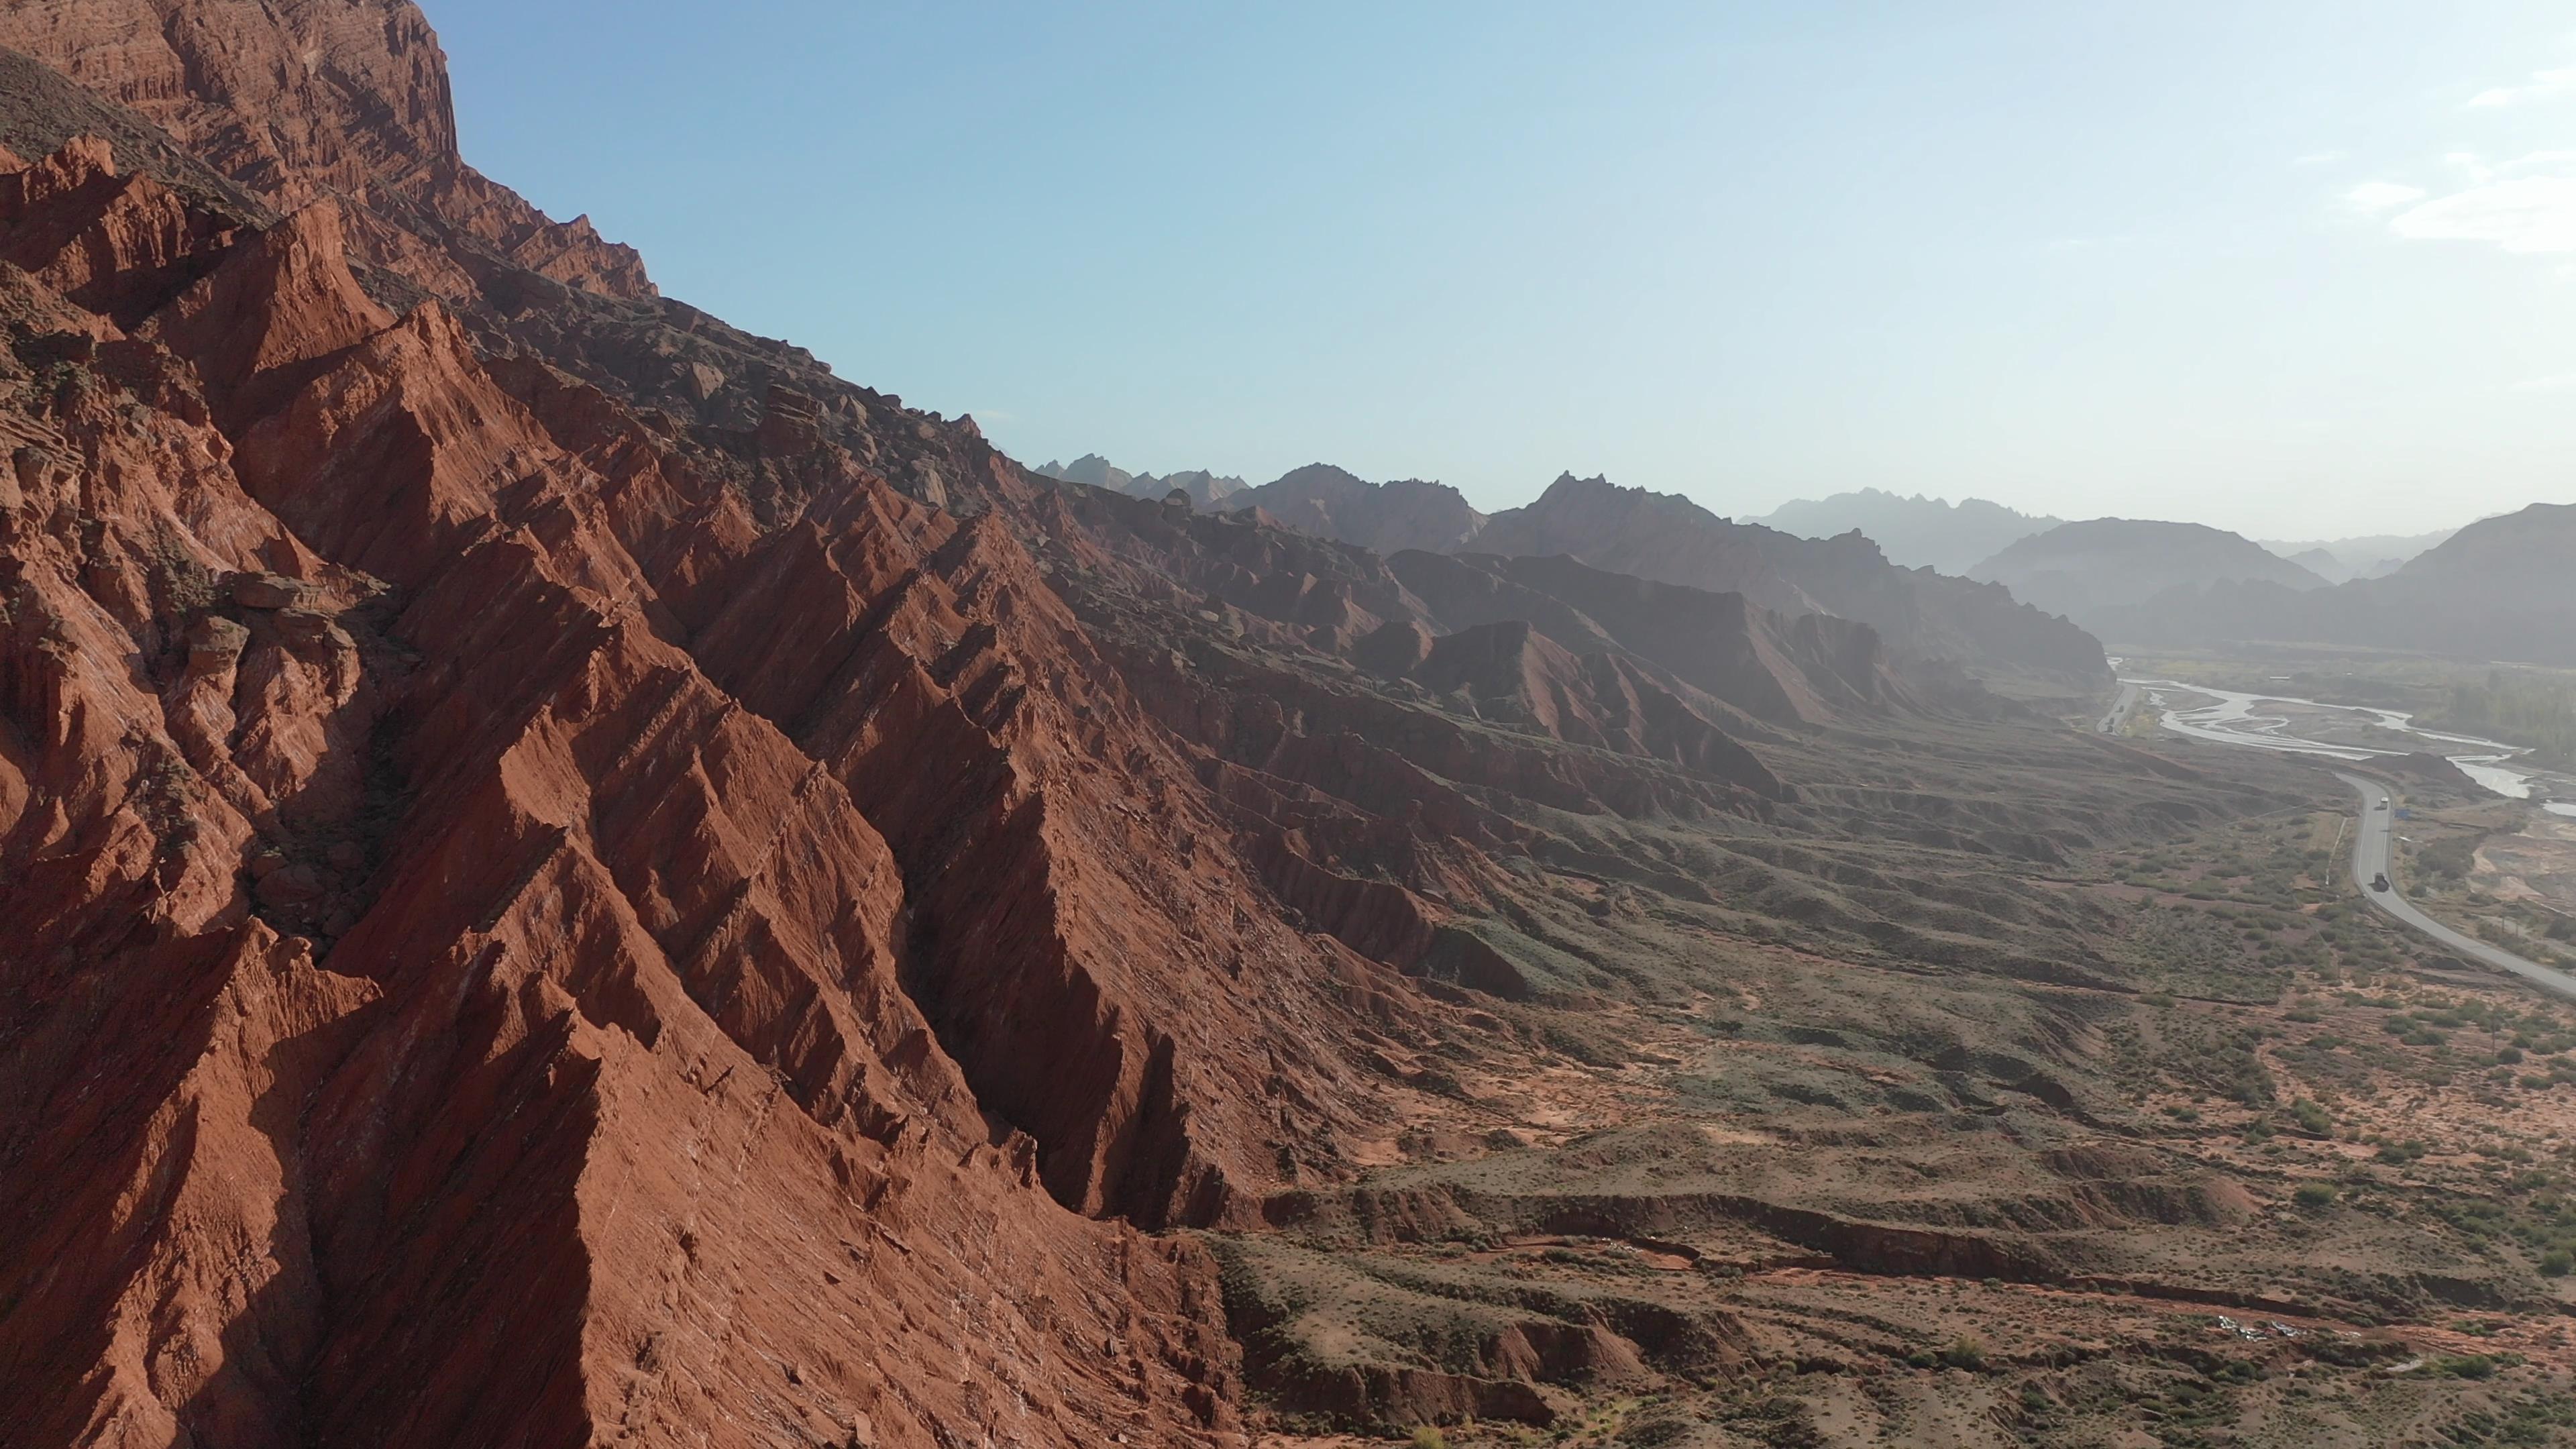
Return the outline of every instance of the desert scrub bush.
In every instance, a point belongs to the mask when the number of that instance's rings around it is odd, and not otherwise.
[[[2306,1209],[2321,1208],[2332,1204],[2338,1195],[2333,1187],[2320,1183],[2308,1183],[2300,1186],[2293,1192],[2293,1200],[2297,1206]]]
[[[1447,1449],[1448,1442],[1444,1431],[1437,1427],[1429,1425],[1420,1425],[1413,1429],[1410,1439],[1411,1449]]]

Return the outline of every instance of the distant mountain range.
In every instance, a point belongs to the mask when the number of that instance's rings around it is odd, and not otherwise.
[[[1417,479],[1377,483],[1320,462],[1295,469],[1273,482],[1225,494],[1218,506],[1228,511],[1250,508],[1301,532],[1354,544],[1388,557],[1410,550],[1517,558],[1571,557],[1593,568],[1713,593],[1740,593],[1754,606],[1787,617],[1822,613],[1871,625],[1891,648],[1921,659],[1943,659],[1988,672],[2035,671],[2048,689],[2099,676],[2107,669],[2099,645],[2079,628],[2018,603],[2001,587],[1891,564],[1874,541],[1851,534],[1819,540],[1722,518],[1684,497],[1563,475],[1532,504],[1486,516],[1449,485]]]
[[[2271,580],[2229,581],[2182,588],[2101,620],[2103,634],[2119,643],[2190,644],[2251,640],[2367,645],[2464,657],[2565,665],[2576,662],[2576,504],[2535,504],[2520,511],[2472,523],[2384,577],[2357,579],[2327,588],[2296,588]]]
[[[1187,494],[1196,508],[1211,509],[1247,487],[1243,478],[1215,475],[1206,470],[1184,471],[1161,476],[1123,471],[1098,454],[1087,454],[1068,463],[1051,460],[1034,471],[1061,481],[1082,483],[1136,497],[1159,500],[1175,489]]]
[[[2218,583],[2263,582],[2294,591],[2327,587],[2328,580],[2233,533],[2198,524],[2105,518],[2061,525],[2011,544],[1969,572],[1974,579],[2006,585],[2014,597],[2053,614],[2063,615],[2099,634],[2128,621],[2130,611],[2177,590],[2197,590]]]
[[[1387,556],[1407,548],[1449,553],[1475,540],[1490,520],[1471,506],[1457,489],[1441,483],[1408,479],[1374,484],[1332,465],[1317,463],[1295,469],[1271,483],[1248,489],[1228,501],[1227,508],[1257,507],[1284,524],[1315,535],[1361,544]]]
[[[2261,546],[2310,570],[2330,583],[2387,576],[2410,560],[2452,537],[2458,530],[2450,529],[2415,535],[2370,535],[2331,540],[2297,541],[2259,540]]]
[[[1878,544],[1889,560],[1904,567],[1927,567],[1958,576],[2019,540],[2055,527],[2063,520],[2026,514],[1976,497],[1955,502],[1917,495],[1910,498],[1871,487],[1815,500],[1793,500],[1766,516],[1747,521],[1807,538],[1825,539],[1856,530]]]
[[[1487,515],[1448,484],[1414,479],[1374,482],[1327,463],[1306,464],[1258,487],[1208,471],[1137,475],[1092,454],[1038,472],[1157,501],[1178,487],[1199,510],[1254,510],[1293,529],[1393,556],[1409,551],[1505,560],[1567,556],[1595,569],[1716,593],[1734,593],[1783,618],[1822,613],[1868,624],[1898,653],[1986,670],[2081,678],[2101,671],[2098,638],[2119,645],[2204,643],[2253,638],[2388,644],[2457,654],[2576,662],[2576,593],[2557,578],[2576,555],[2576,537],[2536,545],[2511,530],[2576,534],[2544,505],[2457,531],[2263,543],[2201,524],[2116,518],[2068,522],[1977,499],[1950,501],[1867,489],[1788,503],[1757,522],[1728,521],[1684,497],[1562,475],[1532,504]]]
[[[1919,495],[1907,497],[1872,487],[1815,500],[1794,500],[1751,522],[1809,538],[1825,538],[1857,530],[1878,544],[1891,562],[1965,576],[2015,543],[2058,527],[2067,520],[2025,513],[1984,499],[1968,498],[1955,502]],[[2457,532],[2449,529],[2414,535],[2380,534],[2331,539],[2254,541],[2262,548],[2305,569],[2327,583],[2384,576]]]

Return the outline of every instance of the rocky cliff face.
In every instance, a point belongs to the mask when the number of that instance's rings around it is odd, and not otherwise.
[[[0,15],[0,44],[16,48],[158,125],[190,153],[271,205],[288,210],[331,192],[359,197],[395,213],[418,211],[435,225],[540,275],[614,297],[650,297],[654,291],[634,250],[602,241],[585,218],[558,224],[462,162],[442,52],[427,20],[413,4],[348,4],[327,0],[198,0],[181,6],[134,0],[83,0],[79,3],[12,6]],[[357,232],[366,255],[439,291],[457,278],[414,238],[395,228],[370,226]]]
[[[1228,1221],[1299,1172],[1328,1171],[1371,1095],[1345,1062],[1361,1014],[1408,1031],[1391,970],[1281,924],[1193,777],[1005,528],[927,509],[819,442],[797,460],[815,504],[764,528],[728,479],[611,398],[534,359],[493,359],[437,300],[396,316],[367,296],[329,200],[257,231],[116,167],[110,145],[83,141],[0,179],[10,463],[0,506],[0,877],[8,881],[4,1190],[29,1252],[10,1255],[0,1332],[13,1442],[561,1442],[622,1428],[676,1442],[752,1408],[834,1442],[931,1443],[938,1423],[1034,1442],[1197,1436],[1230,1422],[1230,1356],[1203,1261],[1118,1224]]]

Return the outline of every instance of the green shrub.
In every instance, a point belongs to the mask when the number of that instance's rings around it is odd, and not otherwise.
[[[1429,1425],[1420,1425],[1413,1430],[1410,1441],[1413,1449],[1447,1449],[1447,1440],[1443,1430]]]
[[[2294,1203],[2303,1208],[2320,1208],[2333,1203],[2337,1196],[2335,1189],[2322,1183],[2307,1183],[2297,1188],[2293,1195]]]
[[[2564,1277],[2576,1271],[2576,1253],[2564,1248],[2555,1248],[2544,1254],[2539,1262],[2539,1270],[2545,1277]]]
[[[2428,1365],[2435,1373],[2463,1379],[2481,1380],[2491,1377],[2496,1367],[2496,1361],[2488,1355],[2477,1354],[2461,1356],[2443,1356],[2435,1359]]]

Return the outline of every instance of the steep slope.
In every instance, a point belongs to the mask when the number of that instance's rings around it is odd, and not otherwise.
[[[2058,526],[2064,520],[2027,514],[1982,499],[1968,498],[1956,502],[1917,495],[1909,498],[1873,487],[1814,499],[1791,500],[1768,515],[1745,521],[1810,539],[1825,539],[1856,531],[1878,545],[1893,564],[1964,576],[1979,563],[2016,541]]]
[[[1385,968],[1279,925],[1181,761],[1002,529],[924,510],[839,454],[799,459],[826,503],[764,531],[727,478],[597,391],[532,361],[488,362],[436,301],[396,318],[361,290],[330,204],[242,234],[84,142],[0,181],[13,472],[0,496],[0,878],[9,881],[0,1177],[27,1242],[0,1294],[0,1377],[23,1387],[0,1412],[6,1438],[166,1442],[200,1430],[252,1442],[562,1442],[620,1425],[655,1441],[687,1440],[747,1409],[826,1437],[931,1444],[954,1423],[1018,1441],[1196,1437],[1231,1414],[1226,1347],[1205,1262],[1076,1212],[1162,1223],[1235,1217],[1284,1172],[1329,1170],[1371,1090],[1342,1063],[1355,999],[1401,1029]],[[1195,838],[1187,871],[1148,863]]]
[[[290,209],[329,193],[344,193],[419,213],[497,255],[554,280],[623,298],[650,297],[654,291],[635,252],[600,240],[585,218],[556,224],[461,161],[441,50],[426,18],[411,3],[353,5],[327,0],[196,0],[180,6],[136,0],[85,0],[81,4],[12,6],[0,12],[0,44],[28,52],[65,75],[157,124],[185,149],[271,205]],[[363,253],[396,269],[423,261],[417,238],[361,227],[356,238]]]
[[[744,333],[692,307],[659,296],[632,250],[602,242],[584,221],[558,225],[459,159],[442,54],[418,9],[404,0],[262,4],[247,0],[69,0],[61,4],[0,7],[0,43],[42,58],[0,53],[0,142],[22,156],[45,156],[79,133],[110,138],[120,163],[235,221],[266,225],[277,213],[322,198],[338,202],[354,269],[372,297],[397,312],[436,296],[487,352],[529,351],[683,433],[691,445],[730,453],[756,467],[752,508],[770,523],[806,496],[793,461],[826,441],[858,458],[899,490],[932,503],[977,508],[978,481],[1002,466],[971,422],[906,411],[899,399],[841,381],[801,347]],[[758,467],[763,446],[785,466]],[[78,78],[86,94],[41,61]]]
[[[1606,651],[1577,658],[1523,621],[1509,620],[1459,631],[1430,641],[1410,670],[1392,668],[1440,695],[1463,695],[1480,714],[1527,723],[1554,738],[1672,762],[1703,773],[1758,779],[1767,774],[1749,751],[1727,737],[1719,725],[1640,670]]]
[[[2111,519],[2066,524],[2009,546],[1971,571],[1971,577],[2008,586],[2016,598],[2099,631],[2168,592],[2197,590],[2214,583],[2263,583],[2297,591],[2325,587],[2325,579],[2235,534],[2198,524]]]
[[[1397,577],[1448,627],[1470,630],[1516,619],[1532,621],[1565,648],[1581,648],[1591,638],[1605,639],[1755,718],[1778,724],[1821,724],[1907,699],[1886,671],[1873,630],[1838,618],[1814,613],[1783,617],[1755,607],[1741,593],[1715,593],[1593,569],[1563,555],[1509,559],[1491,555],[1438,556],[1416,551],[1389,560]]]

